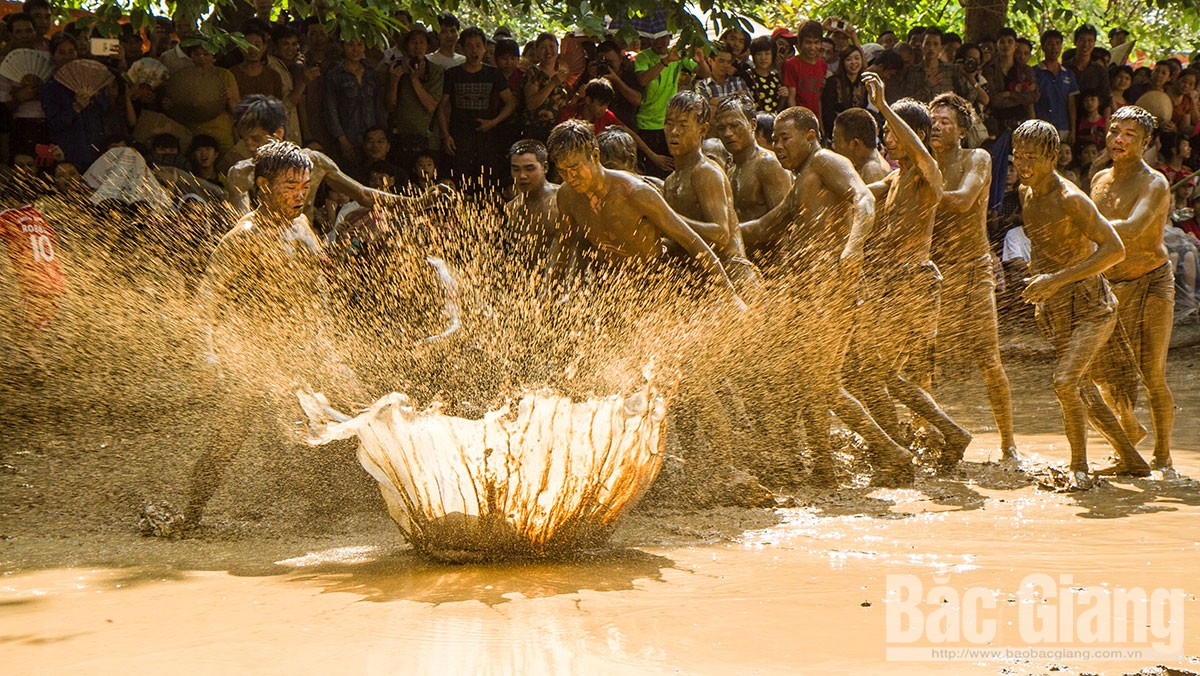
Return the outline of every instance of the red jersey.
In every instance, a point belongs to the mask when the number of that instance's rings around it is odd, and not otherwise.
[[[617,125],[619,126],[623,124],[620,120],[611,110],[606,108],[602,114],[597,118],[593,120],[587,120],[584,116],[584,111],[582,105],[574,105],[563,108],[555,121],[556,124],[571,119],[581,119],[592,123],[594,127],[594,133],[598,135],[606,128],[611,125]]]
[[[796,105],[808,108],[820,119],[821,115],[821,97],[828,64],[822,60],[818,59],[812,64],[806,62],[798,56],[793,56],[783,65],[783,85],[796,90]]]
[[[56,240],[54,232],[41,213],[32,204],[0,212],[0,237],[5,243],[12,268],[17,279],[28,321],[38,328],[46,328],[56,316],[61,298],[66,289],[65,278],[60,262],[56,254]]]

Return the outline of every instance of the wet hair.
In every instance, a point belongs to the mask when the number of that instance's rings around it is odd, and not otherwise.
[[[487,45],[487,38],[483,30],[475,26],[472,26],[465,29],[460,33],[459,42],[465,46],[466,42],[471,38],[478,38],[483,44]]]
[[[717,105],[715,116],[718,117],[726,113],[732,112],[736,112],[742,115],[750,122],[753,128],[756,118],[756,105],[752,98],[744,92],[738,92],[722,98]]]
[[[794,106],[779,113],[775,120],[775,127],[785,122],[790,122],[794,125],[801,131],[806,131],[811,130],[820,134],[820,123],[817,117],[812,111],[805,107],[799,106]]]
[[[1073,40],[1078,41],[1081,36],[1089,35],[1095,39],[1098,35],[1096,28],[1089,24],[1083,23],[1074,31]]]
[[[612,85],[605,79],[599,77],[588,82],[584,88],[583,92],[584,96],[607,107],[613,101],[615,94]]]
[[[254,179],[263,178],[271,180],[288,171],[312,171],[313,164],[309,156],[298,146],[288,141],[272,141],[259,148],[254,157]]]
[[[820,23],[810,20],[803,23],[797,32],[798,38],[801,41],[812,38],[820,39],[823,38],[824,30]]]
[[[666,114],[679,113],[690,114],[694,116],[699,123],[705,123],[709,121],[711,113],[711,105],[707,97],[693,90],[682,90],[673,95],[669,100],[666,107]]]
[[[607,168],[637,167],[637,150],[635,142],[631,135],[623,129],[615,127],[608,127],[595,138],[599,149],[601,164]]]
[[[841,129],[844,136],[850,141],[859,140],[866,148],[873,148],[877,146],[878,140],[878,127],[874,116],[868,111],[862,108],[850,108],[839,113],[835,119],[834,128]]]
[[[1151,139],[1157,125],[1155,117],[1148,110],[1136,105],[1127,105],[1111,113],[1108,122],[1110,125],[1115,122],[1122,121],[1132,121],[1142,128],[1144,139]]]
[[[1014,148],[1019,144],[1027,144],[1032,146],[1041,156],[1057,158],[1061,141],[1060,133],[1055,126],[1045,121],[1037,119],[1031,119],[1020,124],[1012,134],[1012,141]]]
[[[591,124],[581,120],[567,120],[557,125],[551,130],[546,144],[549,156],[556,161],[574,153],[581,153],[589,155],[598,149],[596,138]]]
[[[286,129],[288,115],[282,102],[275,98],[261,94],[251,94],[240,100],[234,110],[234,129],[243,135],[251,130],[258,128],[271,132],[281,129]]]
[[[752,39],[749,46],[749,52],[751,55],[763,52],[770,52],[774,53],[774,45],[770,38],[765,36],[762,36]]]
[[[945,92],[933,98],[928,105],[929,111],[942,106],[950,108],[955,114],[959,128],[965,133],[970,130],[974,120],[974,110],[972,105],[962,97],[952,92]]]
[[[772,138],[776,120],[776,116],[765,112],[761,112],[756,115],[756,132],[763,134],[767,139]]]
[[[498,60],[503,57],[520,57],[520,48],[517,42],[511,38],[502,38],[497,40],[494,54],[494,58]]]
[[[193,153],[199,149],[204,148],[211,148],[219,151],[219,144],[215,138],[206,134],[199,134],[193,137],[188,152],[189,154]]]
[[[903,98],[892,105],[893,111],[926,143],[933,125],[929,114],[929,110],[925,104],[912,98]]]
[[[518,155],[529,154],[533,154],[537,160],[544,168],[548,166],[548,153],[546,145],[540,141],[535,139],[521,139],[515,143],[509,148],[507,156],[509,160]]]
[[[999,29],[996,34],[996,38],[997,42],[1000,38],[1007,37],[1011,37],[1015,41],[1019,36],[1014,28],[1006,26]]]

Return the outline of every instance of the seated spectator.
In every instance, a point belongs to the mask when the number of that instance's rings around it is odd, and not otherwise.
[[[435,154],[431,151],[421,151],[414,157],[411,174],[411,182],[416,192],[424,192],[438,185],[444,185],[452,187],[457,187],[453,180],[439,176]]]
[[[282,100],[284,96],[284,86],[279,72],[274,68],[268,67],[267,41],[269,36],[267,28],[255,20],[242,27],[243,38],[249,43],[249,47],[244,49],[242,62],[229,69],[237,82],[239,94],[243,97],[253,94],[261,94]]]
[[[328,132],[337,143],[339,161],[349,168],[357,167],[361,161],[360,149],[366,129],[380,125],[383,120],[381,100],[378,94],[378,81],[376,73],[369,68],[365,56],[365,43],[360,38],[342,41],[343,58],[323,73],[325,95],[324,118]]]
[[[85,197],[90,192],[88,187],[82,179],[82,175],[77,166],[72,163],[64,161],[56,164],[54,168],[53,179],[55,190],[61,196],[69,198],[74,197]]]
[[[750,48],[752,67],[746,71],[748,86],[754,99],[757,110],[775,115],[782,110],[786,101],[786,91],[783,87],[781,74],[774,66],[774,46],[769,38],[759,36],[751,42]]]
[[[545,142],[561,110],[568,104],[570,96],[566,84],[570,73],[566,66],[559,63],[559,45],[556,37],[549,33],[540,33],[535,41],[533,65],[526,71],[523,85],[524,103],[524,137]]]
[[[1072,147],[1069,143],[1064,141],[1060,143],[1056,169],[1058,173],[1078,186],[1082,184],[1078,172],[1075,168],[1074,157]]]
[[[721,98],[748,90],[746,82],[736,74],[733,54],[725,44],[718,44],[709,60],[711,76],[697,81],[693,86],[694,90],[709,99],[713,108]]]
[[[168,167],[181,168],[187,168],[187,160],[183,155],[179,138],[167,133],[154,135],[148,146],[148,152],[144,153],[145,160],[152,169],[156,169]]]
[[[1173,186],[1191,175],[1194,170],[1183,162],[1191,157],[1191,142],[1185,135],[1175,135],[1164,139],[1163,144],[1159,152],[1159,163],[1154,167],[1166,177],[1169,184]]]
[[[1175,273],[1175,302],[1174,323],[1180,323],[1195,316],[1200,305],[1200,299],[1197,295],[1198,269],[1200,262],[1200,241],[1193,232],[1182,229],[1177,222],[1166,227],[1164,234],[1164,243],[1167,247],[1169,258]],[[1192,213],[1192,221],[1194,225],[1194,209],[1186,209]],[[1193,206],[1200,206],[1200,200],[1193,202]]]
[[[822,95],[821,111],[822,127],[828,138],[832,138],[833,123],[838,114],[851,108],[867,108],[867,90],[862,79],[862,73],[865,67],[865,61],[862,49],[854,44],[844,50],[838,57],[839,66],[835,74],[826,80]]]

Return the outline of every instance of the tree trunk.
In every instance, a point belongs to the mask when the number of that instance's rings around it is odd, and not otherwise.
[[[999,30],[1006,25],[1006,18],[1009,0],[961,0],[965,15],[964,41],[976,42],[985,37],[994,38]]]

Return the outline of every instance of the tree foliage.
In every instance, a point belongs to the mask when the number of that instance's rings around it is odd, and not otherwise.
[[[285,0],[276,2],[307,15],[317,3],[332,20],[328,29],[344,37],[364,39],[369,44],[381,44],[401,30],[394,17],[397,9],[408,9],[416,18],[432,26],[438,13],[449,10],[488,30],[507,24],[520,37],[527,40],[540,30],[580,30],[597,35],[603,30],[605,17],[626,18],[651,15],[660,8],[667,9],[669,26],[687,44],[697,44],[731,26],[747,27],[744,17],[755,17],[767,25],[796,26],[802,19],[838,16],[857,24],[865,42],[886,28],[900,32],[917,25],[935,25],[961,31],[965,15],[963,4],[980,0],[893,0],[865,3],[860,0],[790,0],[785,4],[760,0],[696,0],[691,4],[680,0],[565,0],[551,4],[526,0]],[[1106,28],[1121,25],[1137,36],[1139,48],[1153,53],[1188,52],[1200,48],[1200,0],[1007,0],[1007,24],[1032,37],[1051,25],[1067,33],[1081,22],[1093,23],[1104,33]],[[203,35],[217,42],[228,38],[211,18],[235,4],[239,0],[118,0],[69,0],[66,5],[94,12],[91,22],[105,34],[113,32],[121,15],[126,13],[135,27],[148,27],[154,11],[165,6],[177,21],[200,22]],[[693,12],[697,10],[710,16],[713,23],[705,25]],[[626,37],[632,37],[635,31],[625,28]]]

